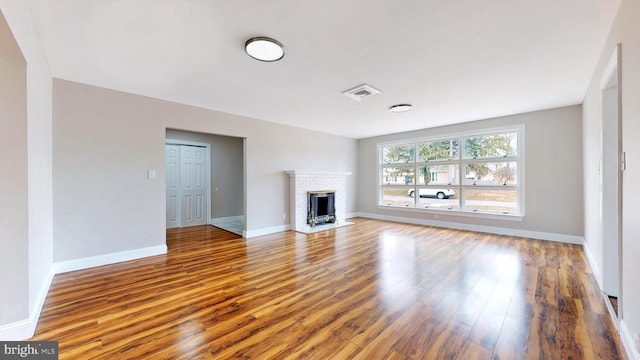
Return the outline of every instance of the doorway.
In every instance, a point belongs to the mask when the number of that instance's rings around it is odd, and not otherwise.
[[[242,236],[246,233],[246,219],[244,215],[246,210],[246,183],[245,179],[246,167],[245,155],[246,151],[246,139],[240,137],[167,128],[165,132],[165,144],[174,145],[187,145],[198,146],[207,148],[205,184],[207,191],[205,206],[207,213],[207,223]],[[166,182],[170,183],[170,164],[166,164]],[[167,223],[167,228],[174,227],[178,225]],[[171,209],[171,204],[167,202],[167,209]]]
[[[602,93],[601,166],[601,211],[603,250],[603,290],[609,302],[610,310],[616,322],[622,318],[620,302],[622,290],[621,286],[622,238],[622,175],[623,167],[621,105],[620,72],[620,43],[612,56],[605,72],[601,83]]]
[[[203,225],[207,224],[209,216],[208,211],[209,185],[209,148],[207,144],[188,143],[175,141],[167,141],[165,145],[166,177],[166,229]]]

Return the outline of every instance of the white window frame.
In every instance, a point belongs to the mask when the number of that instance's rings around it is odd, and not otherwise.
[[[524,124],[510,126],[498,127],[443,134],[425,137],[392,141],[377,144],[377,155],[378,171],[377,184],[378,188],[377,201],[378,208],[388,210],[440,214],[445,214],[449,216],[458,216],[520,221],[524,218],[525,212],[525,128]],[[458,165],[458,185],[435,185],[431,187],[440,187],[455,188],[458,200],[458,208],[425,208],[419,207],[419,196],[414,196],[414,206],[387,205],[383,203],[383,189],[388,188],[413,189],[417,193],[420,187],[426,187],[418,184],[419,168],[426,163],[418,160],[418,143],[455,139],[459,140],[458,157],[452,160],[437,161],[437,165]],[[504,213],[485,211],[467,210],[464,206],[464,191],[475,187],[464,183],[466,165],[470,163],[485,162],[509,162],[516,162],[517,171],[516,176],[516,185],[507,185],[506,187],[517,191],[517,213]],[[464,159],[464,138],[478,136],[496,134],[501,133],[517,133],[517,155],[513,156],[476,159]],[[389,185],[382,182],[383,169],[392,165],[405,165],[415,166],[413,184],[407,185]],[[398,164],[384,164],[382,160],[382,149],[388,146],[414,145],[414,158],[413,162]],[[478,187],[484,189],[504,190],[506,186],[489,186],[483,185]]]

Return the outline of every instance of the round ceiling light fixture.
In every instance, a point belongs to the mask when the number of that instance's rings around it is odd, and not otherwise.
[[[245,50],[248,55],[257,60],[267,62],[273,62],[282,59],[284,55],[284,48],[281,43],[274,39],[266,37],[255,37],[246,41],[245,46]]]
[[[398,104],[390,107],[389,106],[389,111],[396,113],[400,113],[409,111],[413,109],[413,106],[410,104]]]

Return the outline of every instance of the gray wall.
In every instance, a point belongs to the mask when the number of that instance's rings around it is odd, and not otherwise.
[[[581,106],[572,106],[556,109],[541,111],[467,123],[358,140],[358,203],[360,212],[417,219],[424,219],[496,227],[508,228],[565,235],[582,236],[583,232],[582,204],[581,113]],[[377,143],[415,138],[512,125],[525,124],[525,216],[522,222],[449,216],[440,212],[437,217],[431,213],[412,212],[379,208],[377,204]]]
[[[210,144],[211,176],[210,192],[211,218],[217,218],[244,215],[244,148],[244,138],[182,131],[167,128],[166,135],[167,139],[183,140]]]
[[[0,186],[0,235],[0,304],[0,325],[24,319],[28,317],[28,265],[27,261],[28,253],[28,205],[27,156],[27,105],[26,62],[3,16],[0,12],[0,85],[0,155],[0,167],[2,171],[2,186]]]
[[[0,326],[0,338],[7,340],[30,337],[36,325],[40,308],[45,299],[52,274],[52,172],[51,75],[32,19],[28,2],[0,0],[0,9],[7,23],[0,25],[0,76],[1,80],[0,91],[0,140],[2,169],[2,201],[0,207],[0,325],[11,324],[6,327]]]
[[[640,145],[637,138],[640,130],[640,45],[640,2],[632,0],[623,0],[593,76],[583,104],[584,182],[585,204],[585,245],[589,252],[594,263],[594,274],[602,285],[602,272],[604,264],[604,246],[600,216],[600,198],[592,195],[600,192],[600,176],[601,158],[602,96],[601,80],[604,75],[606,67],[618,43],[622,44],[621,78],[622,106],[622,146],[627,158],[627,170],[623,172],[622,263],[622,290],[620,300],[622,318],[621,331],[629,336],[640,333],[640,294],[640,264],[637,260],[640,256]]]
[[[63,261],[116,252],[161,245],[165,243],[165,194],[164,145],[167,128],[245,138],[246,170],[246,215],[247,230],[256,232],[284,227],[289,224],[289,195],[287,170],[353,171],[347,185],[347,214],[355,211],[355,190],[357,145],[356,140],[194,107],[56,79],[54,83],[54,234],[55,238],[54,261]],[[148,169],[157,169],[157,180],[147,180]]]

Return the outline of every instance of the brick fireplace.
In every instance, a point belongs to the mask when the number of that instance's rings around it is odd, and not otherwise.
[[[291,229],[297,231],[307,233],[328,228],[339,226],[345,224],[346,191],[346,177],[352,174],[348,172],[306,171],[291,170],[286,172],[290,180],[290,213]],[[325,192],[329,189],[334,192],[335,222],[311,226],[308,222],[308,209],[309,193],[320,193]]]

